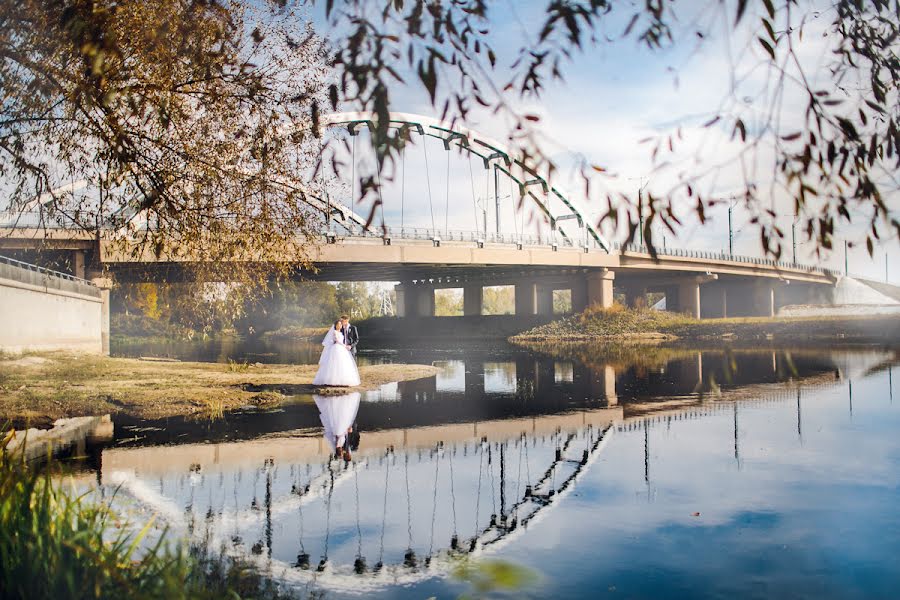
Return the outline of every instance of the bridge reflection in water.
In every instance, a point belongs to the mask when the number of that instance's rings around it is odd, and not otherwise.
[[[642,363],[569,359],[562,353],[551,359],[525,353],[510,360],[444,357],[440,376],[374,392],[360,405],[361,447],[350,464],[330,459],[331,451],[310,419],[304,428],[273,436],[235,442],[105,448],[101,453],[99,479],[104,489],[128,497],[161,516],[170,527],[255,562],[290,582],[315,581],[327,587],[358,590],[446,575],[454,557],[492,551],[512,541],[555,506],[602,455],[604,445],[615,432],[643,431],[644,479],[651,490],[653,429],[727,411],[734,414],[733,440],[735,461],[741,466],[739,412],[765,402],[797,402],[797,435],[802,436],[801,391],[835,382],[835,373],[847,374],[894,361],[894,356],[875,352],[852,364],[818,352],[686,352],[653,361],[648,355]],[[714,380],[730,382],[715,400],[700,401],[696,393]],[[302,403],[295,408],[315,419],[315,408]],[[285,421],[287,410],[270,416]]]

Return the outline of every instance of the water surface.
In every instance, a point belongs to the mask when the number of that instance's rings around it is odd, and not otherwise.
[[[379,349],[361,353],[360,362],[425,362],[440,367],[436,378],[387,385],[362,395],[356,420],[359,442],[350,463],[332,460],[312,397],[301,396],[273,410],[243,409],[214,422],[178,418],[152,422],[115,419],[108,439],[89,444],[85,475],[109,494],[115,489],[131,515],[157,514],[173,531],[247,558],[303,593],[316,590],[332,598],[363,593],[386,598],[456,597],[470,588],[452,576],[453,565],[467,557],[500,559],[522,565],[539,576],[519,594],[534,597],[723,597],[893,598],[900,581],[895,559],[900,551],[900,411],[893,401],[893,372],[898,353],[890,349],[830,350],[802,348],[558,349],[553,355],[501,345],[487,347]],[[191,349],[176,356],[222,361],[262,356],[269,362],[302,361],[302,345],[237,346]],[[116,348],[120,354],[146,355],[150,348]]]

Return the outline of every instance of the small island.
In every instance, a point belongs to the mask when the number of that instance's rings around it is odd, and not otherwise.
[[[120,413],[140,418],[154,419],[183,415],[214,415],[248,405],[276,405],[289,396],[313,393],[330,395],[374,389],[386,383],[413,380],[432,376],[438,371],[434,366],[411,364],[384,364],[359,367],[361,385],[353,388],[325,388],[311,385],[318,365],[295,365],[230,362],[226,364],[153,359],[122,358],[66,353],[30,353],[21,355],[0,356],[0,419],[11,422],[16,426],[49,426],[58,418]]]
[[[584,311],[531,329],[511,337],[510,341],[517,344],[568,342],[614,342],[643,343],[716,340],[737,341],[774,340],[785,342],[878,343],[895,342],[900,336],[900,315],[892,314],[865,316],[827,316],[749,317],[709,319],[696,319],[680,313],[646,309],[631,309],[617,304],[607,309],[591,307]]]

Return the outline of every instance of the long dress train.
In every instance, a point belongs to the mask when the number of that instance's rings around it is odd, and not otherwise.
[[[338,330],[332,328],[326,335],[322,342],[324,348],[319,361],[319,368],[313,381],[313,385],[342,386],[357,386],[361,384],[356,363],[350,351],[345,347],[343,334]]]

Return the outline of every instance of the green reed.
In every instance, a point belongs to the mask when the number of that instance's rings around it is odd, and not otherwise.
[[[269,581],[239,562],[210,555],[205,548],[188,550],[167,543],[165,533],[153,545],[145,539],[153,524],[152,518],[139,532],[122,524],[119,517],[110,507],[61,483],[61,466],[52,460],[36,468],[25,463],[19,451],[7,451],[8,439],[6,430],[0,433],[0,502],[0,595],[4,598],[51,599],[126,598],[130,600],[148,598],[198,598],[278,597],[280,593]]]

